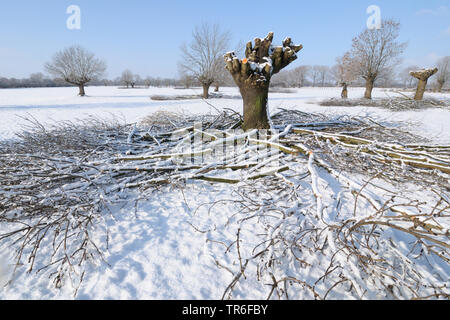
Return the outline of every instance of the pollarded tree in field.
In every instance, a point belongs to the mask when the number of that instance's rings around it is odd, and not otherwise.
[[[128,70],[123,71],[121,77],[121,82],[125,84],[128,89],[130,85],[131,85],[134,80],[134,75],[131,70],[126,69]]]
[[[381,74],[399,62],[399,57],[403,52],[406,47],[406,43],[399,43],[397,39],[399,35],[400,23],[393,20],[383,20],[380,29],[367,29],[363,32],[353,39],[351,54],[352,57],[358,65],[358,73],[366,82],[366,89],[364,97],[368,99],[372,99],[372,92],[376,80]]]
[[[265,39],[256,38],[253,46],[252,42],[247,43],[245,53],[246,58],[241,60],[236,56],[234,52],[229,52],[224,56],[227,68],[240,90],[243,99],[244,107],[244,121],[243,126],[244,130],[255,129],[266,129],[270,128],[267,108],[269,87],[272,76],[277,73],[297,59],[296,53],[300,51],[304,46],[292,44],[291,38],[286,38],[283,42],[282,46],[272,46],[273,36],[275,35],[271,31]]]
[[[441,58],[438,62],[437,67],[439,70],[436,77],[437,86],[436,89],[439,92],[441,92],[443,87],[448,80],[450,79],[450,56],[448,56]]]
[[[422,100],[426,89],[427,83],[429,78],[438,72],[438,71],[437,67],[433,69],[423,69],[415,71],[411,71],[410,74],[413,77],[419,80],[418,83],[416,93],[414,99],[417,100]]]
[[[203,98],[206,99],[209,97],[209,87],[217,80],[219,80],[221,72],[224,67],[223,57],[223,53],[226,52],[230,41],[228,32],[222,32],[218,24],[214,25],[204,24],[199,27],[196,27],[193,33],[193,40],[189,45],[183,44],[181,48],[182,56],[182,61],[179,62],[179,70],[182,75],[188,75],[193,77],[199,81],[203,88]]]
[[[106,63],[98,58],[92,53],[79,46],[72,46],[61,51],[55,54],[51,62],[45,64],[45,70],[52,75],[63,79],[68,83],[75,85],[79,87],[79,96],[85,96],[85,85],[90,82],[99,78],[106,72]]]
[[[333,67],[331,72],[333,76],[337,83],[343,87],[341,94],[341,97],[344,99],[348,98],[348,87],[351,83],[353,81],[358,77],[358,66],[355,62],[351,57],[349,51],[342,56],[336,59],[336,65]]]

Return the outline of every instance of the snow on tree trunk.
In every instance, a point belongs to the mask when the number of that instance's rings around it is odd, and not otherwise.
[[[419,80],[417,87],[416,92],[414,99],[418,101],[422,100],[425,92],[428,80],[430,77],[438,72],[438,71],[437,67],[433,69],[424,69],[416,71],[412,71],[411,70],[410,75]]]
[[[268,95],[271,77],[297,59],[296,53],[300,51],[303,47],[302,45],[293,45],[290,38],[286,38],[282,46],[272,46],[273,36],[274,35],[271,31],[265,39],[256,38],[253,46],[252,42],[247,43],[245,54],[246,58],[241,60],[236,56],[234,52],[230,52],[225,55],[226,68],[231,74],[235,82],[239,88],[244,102],[244,122],[243,126],[244,130],[255,129],[266,129],[270,128],[267,112]]]

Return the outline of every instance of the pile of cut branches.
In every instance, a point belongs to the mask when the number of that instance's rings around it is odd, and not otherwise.
[[[30,126],[13,142],[0,142],[3,153],[0,157],[0,244],[16,248],[16,267],[27,265],[29,271],[47,271],[58,288],[68,276],[76,289],[82,284],[86,262],[99,263],[108,247],[109,232],[105,220],[112,207],[135,200],[140,195],[165,185],[178,185],[180,181],[199,180],[232,188],[237,195],[236,212],[223,229],[233,228],[237,237],[224,252],[212,247],[217,265],[233,273],[233,280],[225,290],[223,298],[233,298],[237,286],[245,287],[246,280],[251,277],[268,286],[267,298],[400,298],[448,298],[449,226],[450,202],[449,198],[450,146],[436,146],[395,126],[365,118],[306,113],[293,110],[281,110],[272,117],[274,129],[266,131],[241,132],[242,116],[231,110],[225,110],[216,115],[195,116],[159,113],[139,124],[130,125],[116,121],[109,122],[91,118],[82,124],[67,122],[47,127],[30,118]],[[211,243],[225,242],[220,235],[210,231]],[[42,246],[52,247],[52,256],[41,256]],[[232,265],[224,266],[226,258],[222,255],[232,255]],[[254,234],[262,236],[260,244],[252,241]]]
[[[320,106],[330,106],[334,107],[338,106],[353,107],[359,106],[370,107],[375,107],[387,109],[394,111],[421,110],[429,108],[438,108],[449,109],[450,101],[445,99],[428,98],[418,101],[415,100],[401,93],[397,92],[403,96],[401,97],[392,97],[377,99],[339,99],[333,98],[320,102]]]

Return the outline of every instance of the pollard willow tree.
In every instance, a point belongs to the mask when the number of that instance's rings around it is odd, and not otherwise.
[[[273,75],[278,73],[284,68],[297,59],[296,53],[300,51],[303,47],[302,45],[293,45],[291,38],[286,38],[283,42],[282,46],[272,46],[273,36],[275,36],[271,31],[265,39],[256,38],[253,46],[252,42],[247,43],[244,60],[239,59],[234,52],[230,52],[225,55],[226,68],[231,74],[240,91],[243,101],[244,119],[243,130],[256,129],[270,129],[267,106],[270,81]]]
[[[417,102],[418,101],[422,100],[426,89],[427,83],[429,78],[438,72],[438,71],[437,67],[433,69],[424,69],[410,72],[410,75],[415,78],[418,79],[418,83],[415,96],[414,98]]]
[[[353,39],[351,53],[352,58],[358,66],[358,73],[366,82],[366,89],[364,97],[368,99],[372,99],[372,93],[375,82],[379,76],[388,72],[399,62],[399,57],[403,52],[406,47],[407,43],[399,43],[397,39],[399,35],[400,27],[400,23],[393,20],[383,20],[380,29],[367,29]]]
[[[348,87],[358,76],[357,70],[357,66],[354,60],[352,60],[349,51],[342,56],[336,59],[336,65],[333,67],[331,72],[336,81],[343,87],[341,94],[342,99],[348,99]]]
[[[130,84],[131,86],[134,80],[134,76],[131,70],[126,69],[126,70],[122,72],[121,78],[121,82],[128,88],[129,88]]]
[[[92,53],[79,46],[72,46],[59,52],[54,55],[53,60],[45,65],[45,70],[53,76],[64,79],[68,83],[78,86],[80,96],[85,96],[85,85],[90,82],[99,78],[106,72],[106,63],[98,58]]]
[[[209,97],[209,87],[216,81],[220,81],[221,74],[221,70],[224,66],[222,58],[223,52],[226,51],[230,41],[228,32],[222,32],[219,25],[204,24],[195,28],[193,35],[193,40],[189,45],[185,44],[181,45],[182,60],[179,64],[180,73],[184,76],[189,76],[195,78],[203,86],[203,98],[206,99]]]

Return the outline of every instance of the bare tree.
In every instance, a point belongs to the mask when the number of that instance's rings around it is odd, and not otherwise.
[[[450,56],[447,56],[440,59],[437,64],[437,67],[439,70],[437,74],[437,78],[436,80],[437,84],[436,89],[439,92],[441,92],[443,87],[450,77]]]
[[[349,52],[346,52],[343,56],[336,59],[336,65],[332,68],[331,72],[333,76],[337,83],[341,85],[343,89],[340,96],[344,99],[348,98],[348,87],[351,83],[353,81],[358,77],[358,66],[352,58]]]
[[[133,89],[136,85],[138,86],[142,84],[142,79],[140,75],[139,74],[135,74],[133,77],[133,80],[131,84]]]
[[[189,45],[183,44],[181,48],[182,56],[182,60],[179,64],[180,73],[184,75],[190,75],[199,81],[203,88],[203,98],[207,99],[209,96],[209,87],[219,78],[221,70],[225,67],[222,56],[227,50],[230,40],[228,32],[222,32],[219,25],[202,24],[193,31],[193,40]]]
[[[289,71],[288,78],[291,84],[292,85],[299,88],[304,86],[306,83],[307,79],[311,72],[311,67],[306,65],[304,65],[296,68],[291,71]]]
[[[243,99],[244,107],[244,121],[243,126],[244,130],[255,129],[266,129],[270,128],[268,117],[268,111],[267,107],[270,82],[273,75],[279,72],[298,58],[296,54],[304,47],[301,45],[293,45],[291,38],[286,38],[283,42],[282,46],[272,46],[274,32],[270,32],[265,39],[257,38],[253,42],[247,42],[245,53],[246,58],[241,60],[236,56],[234,52],[230,52],[225,55],[226,66],[239,88]]]
[[[395,74],[394,70],[395,68],[396,67],[392,66],[391,67],[383,69],[380,73],[377,79],[377,83],[378,83],[380,87],[388,88],[392,86],[394,84],[395,80]]]
[[[321,66],[315,65],[311,67],[311,69],[310,74],[312,83],[312,87],[315,87],[316,85],[317,80],[319,77],[319,67]]]
[[[310,70],[311,82],[312,80],[312,86],[315,87],[319,82],[323,88],[328,72],[329,72],[329,68],[328,66],[320,65],[314,65]]]
[[[186,89],[188,89],[194,86],[195,82],[195,79],[191,76],[187,74],[181,74],[180,77],[180,84]]]
[[[131,71],[127,69],[128,70],[123,71],[121,77],[121,82],[125,84],[128,89],[130,85],[131,85],[134,80],[134,76],[132,72]]]
[[[43,78],[44,80],[44,75],[40,72],[36,73],[33,73],[31,74],[29,80],[30,78],[30,81],[37,83],[42,82]]]
[[[79,87],[79,96],[85,96],[85,85],[93,80],[97,79],[105,73],[106,69],[106,63],[100,59],[96,58],[94,54],[89,52],[80,46],[72,46],[61,51],[55,54],[51,62],[45,64],[45,70],[52,75],[63,79],[68,83],[75,85]]]
[[[148,78],[145,78],[143,82],[146,87],[149,88],[152,82],[152,81],[150,77],[146,77]]]
[[[399,35],[400,23],[393,20],[384,20],[381,25],[381,29],[367,29],[363,32],[353,39],[352,47],[351,51],[352,57],[359,64],[358,73],[366,82],[365,98],[371,99],[373,87],[375,82],[382,72],[398,63],[398,58],[403,52],[406,47],[406,43],[399,43],[397,39]]]
[[[318,74],[318,80],[319,80],[322,87],[324,87],[325,83],[325,82],[330,71],[330,69],[328,66],[322,65],[318,65],[320,66],[316,66]]]
[[[226,69],[225,66],[223,68],[219,68],[218,73],[217,71],[217,76],[213,84],[215,88],[214,89],[215,92],[218,92],[221,86],[223,86],[227,84],[233,83],[233,80],[230,74]]]

